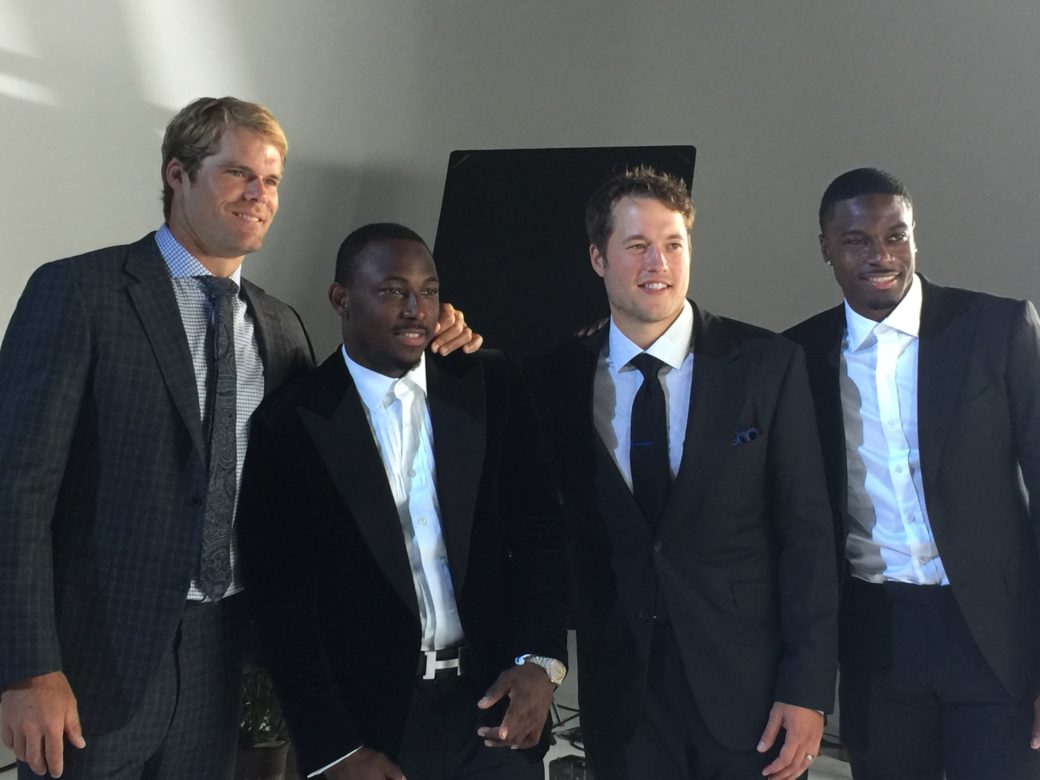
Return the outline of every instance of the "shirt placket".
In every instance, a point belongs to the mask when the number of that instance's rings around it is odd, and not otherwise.
[[[928,579],[926,571],[932,558],[931,545],[913,482],[910,444],[905,429],[906,422],[900,407],[898,388],[898,361],[903,345],[898,331],[885,328],[878,331],[878,392],[880,416],[889,454],[888,464],[895,500],[895,507],[907,541],[908,562],[915,581],[922,582]]]

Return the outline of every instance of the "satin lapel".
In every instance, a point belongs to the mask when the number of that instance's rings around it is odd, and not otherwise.
[[[427,357],[428,400],[433,431],[433,443],[438,501],[441,515],[441,524],[456,598],[460,599],[466,576],[471,533],[481,481],[486,443],[486,389],[482,366],[474,359],[457,372],[451,367],[440,365],[438,359]]]
[[[922,280],[923,288],[918,365],[918,432],[924,488],[926,496],[934,483],[946,436],[974,337],[977,309],[969,309],[953,299],[946,290]]]
[[[151,345],[167,388],[186,427],[192,442],[204,463],[206,458],[196,379],[192,360],[168,270],[154,239],[154,233],[130,247],[124,270],[133,280],[127,287],[129,295]]]
[[[723,461],[726,450],[731,445],[747,395],[747,368],[723,323],[715,317],[694,305],[695,319],[693,333],[694,353],[693,382],[681,463],[662,523],[662,528],[696,510],[703,498],[706,489],[715,482],[715,474]]]
[[[358,530],[375,560],[404,603],[418,616],[418,604],[401,523],[364,407],[338,349],[317,370],[321,374],[312,401],[297,410],[302,422],[311,438],[332,481],[347,507]]]

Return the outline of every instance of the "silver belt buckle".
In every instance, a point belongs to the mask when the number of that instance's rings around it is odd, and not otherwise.
[[[425,671],[422,680],[431,680],[435,679],[437,670],[450,669],[457,669],[456,674],[461,675],[460,657],[457,654],[456,658],[439,660],[437,658],[437,650],[432,651],[423,651],[425,656]]]

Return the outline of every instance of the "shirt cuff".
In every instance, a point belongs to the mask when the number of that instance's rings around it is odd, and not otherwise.
[[[326,771],[362,749],[363,745],[359,745],[359,746],[337,759],[321,768],[307,775],[307,778],[317,777]]]

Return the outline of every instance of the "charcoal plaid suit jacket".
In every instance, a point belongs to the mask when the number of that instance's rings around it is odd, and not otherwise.
[[[152,233],[130,245],[113,247],[43,265],[30,277],[0,347],[0,673],[0,685],[62,669],[76,695],[85,734],[115,730],[130,719],[177,628],[200,547],[207,486],[205,452],[194,371],[172,284]],[[299,316],[289,307],[243,279],[242,290],[255,324],[268,392],[313,363],[313,353]]]

